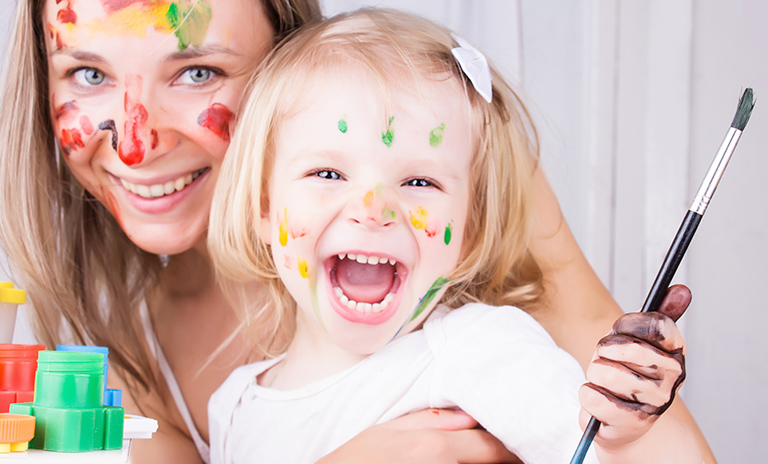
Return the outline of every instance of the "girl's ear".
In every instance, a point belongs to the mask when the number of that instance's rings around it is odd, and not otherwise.
[[[262,241],[267,245],[271,245],[271,240],[272,226],[270,216],[271,216],[268,207],[262,210],[261,217],[257,220],[257,224],[259,236]]]

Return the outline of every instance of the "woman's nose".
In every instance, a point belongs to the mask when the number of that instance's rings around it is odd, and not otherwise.
[[[163,128],[164,122],[161,118],[157,106],[151,104],[151,96],[145,94],[141,76],[135,75],[128,75],[125,80],[124,108],[122,126],[115,123],[109,129],[113,131],[113,141],[118,132],[118,141],[115,148],[121,160],[128,166],[135,166],[150,163],[152,159],[165,153],[175,138],[165,134]]]

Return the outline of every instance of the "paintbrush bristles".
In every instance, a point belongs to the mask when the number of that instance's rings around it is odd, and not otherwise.
[[[737,111],[730,127],[743,131],[749,119],[754,106],[753,90],[751,88],[747,88],[740,99]]]

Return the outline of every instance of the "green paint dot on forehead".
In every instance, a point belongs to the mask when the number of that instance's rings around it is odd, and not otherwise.
[[[388,121],[387,129],[386,132],[382,132],[382,141],[387,147],[391,147],[392,143],[393,143],[394,133],[392,126],[393,121],[395,116],[391,116]]]
[[[442,143],[444,134],[445,124],[441,123],[438,127],[434,128],[429,134],[429,142],[432,147],[438,147]]]
[[[346,133],[348,128],[346,119],[344,118],[340,118],[337,125],[339,131],[343,133]]]
[[[179,2],[172,2],[169,6],[166,14],[166,18],[174,30],[174,33],[178,39],[178,48],[182,50],[186,49],[189,45],[198,46],[202,44],[205,38],[212,14],[212,10],[208,0],[196,0],[189,5],[180,5]]]

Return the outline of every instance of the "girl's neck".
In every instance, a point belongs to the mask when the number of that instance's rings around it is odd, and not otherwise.
[[[325,334],[319,335],[310,333],[306,326],[307,322],[302,316],[298,314],[296,333],[283,359],[259,376],[257,380],[260,385],[281,390],[289,390],[299,388],[314,382],[322,380],[347,369],[364,360],[369,356],[349,352],[332,343]]]

